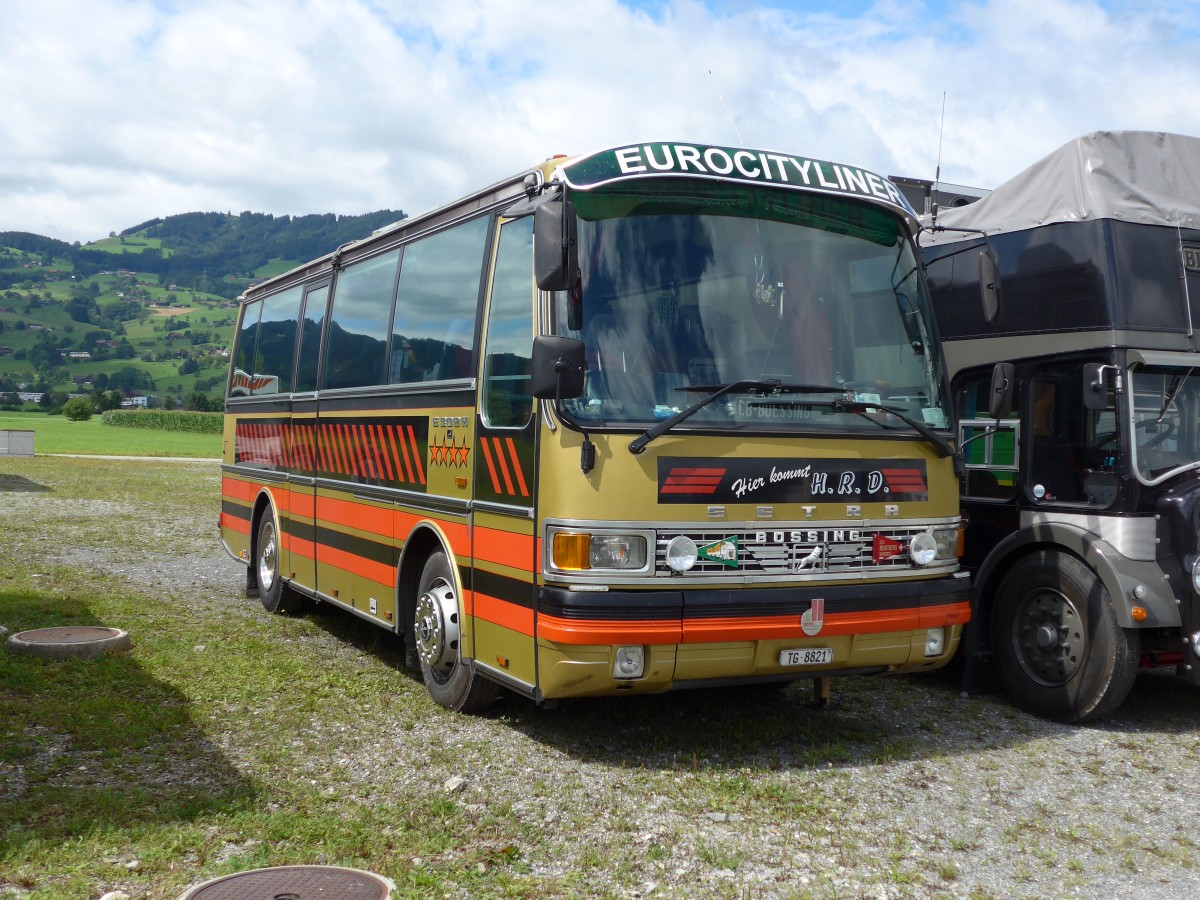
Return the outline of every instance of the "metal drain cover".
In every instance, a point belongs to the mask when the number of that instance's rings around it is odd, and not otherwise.
[[[78,625],[42,628],[15,633],[7,638],[6,645],[10,651],[22,654],[57,659],[70,657],[92,659],[109,652],[128,651],[132,646],[132,641],[128,633],[120,629],[97,626]]]
[[[369,872],[341,867],[315,866],[302,866],[277,867],[248,871],[218,878],[189,889],[178,900],[388,900],[394,887],[389,880]]]

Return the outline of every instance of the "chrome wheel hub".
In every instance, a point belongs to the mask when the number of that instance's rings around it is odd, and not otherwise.
[[[260,592],[266,593],[272,589],[275,581],[277,569],[277,545],[274,525],[269,523],[263,530],[258,551],[257,579]]]
[[[460,636],[457,601],[451,586],[440,579],[417,598],[415,613],[414,630],[417,653],[423,664],[441,676],[448,676],[457,662]]]

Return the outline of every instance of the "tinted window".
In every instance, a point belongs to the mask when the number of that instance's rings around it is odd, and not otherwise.
[[[256,367],[253,394],[270,394],[291,391],[291,387],[297,324],[302,290],[300,285],[292,289],[264,298],[257,341]]]
[[[316,390],[318,365],[321,342],[321,330],[330,288],[326,285],[319,288],[309,291],[305,299],[304,312],[299,351],[299,363],[295,388],[296,392],[310,392]]]
[[[533,400],[530,390],[532,337],[533,331],[532,216],[506,224],[502,229],[496,256],[485,350],[482,411],[484,423],[490,427],[520,427],[527,423],[533,411]]]
[[[356,387],[383,383],[388,329],[396,270],[399,254],[397,250],[349,266],[337,276],[329,332],[328,354],[324,386],[328,388]]]
[[[392,339],[388,380],[393,383],[470,377],[474,371],[474,335],[485,240],[488,228],[488,219],[480,218],[406,245],[400,277]]]
[[[251,375],[255,372],[255,348],[263,301],[257,300],[244,305],[240,328],[236,337],[233,365],[234,369],[230,389],[230,397],[247,396],[251,393],[252,383]]]

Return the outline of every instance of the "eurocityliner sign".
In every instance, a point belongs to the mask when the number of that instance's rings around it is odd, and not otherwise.
[[[894,184],[885,177],[858,167],[768,151],[668,142],[631,145],[597,152],[563,166],[560,173],[568,185],[584,191],[616,181],[654,177],[687,176],[806,190],[862,199],[886,206],[915,221],[916,213]]]
[[[747,502],[800,503],[838,502],[842,503],[924,501],[929,499],[925,463],[921,460],[902,461],[883,459],[825,459],[807,462],[791,458],[756,458],[748,459],[660,457],[658,461],[658,494],[660,503],[724,503]]]

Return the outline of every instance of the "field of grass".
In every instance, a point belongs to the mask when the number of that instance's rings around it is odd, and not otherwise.
[[[117,889],[137,900],[173,900],[201,881],[263,866],[329,864],[371,870],[397,882],[396,898],[556,898],[834,898],[1180,897],[1200,895],[1200,803],[1190,785],[1200,753],[1200,692],[1177,679],[1144,674],[1122,713],[1098,727],[1072,728],[1036,720],[995,698],[963,697],[954,685],[930,676],[836,680],[834,707],[820,712],[807,707],[808,688],[685,691],[672,695],[572,701],[550,710],[509,694],[486,716],[460,716],[434,705],[392,634],[326,606],[298,617],[271,616],[243,592],[244,570],[218,546],[221,472],[216,464],[40,457],[0,461],[0,631],[85,623],[123,628],[133,637],[133,651],[92,661],[44,660],[0,651],[0,897],[24,900],[92,900]]]
[[[220,458],[223,438],[219,435],[195,434],[115,427],[103,424],[98,415],[86,421],[72,421],[60,415],[50,416],[43,413],[0,412],[0,429],[35,431],[35,454],[76,454],[116,456],[143,456]]]

